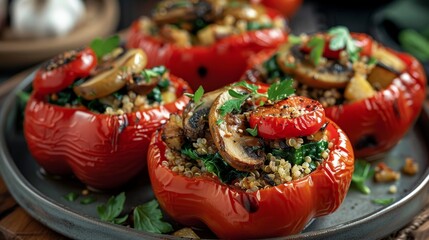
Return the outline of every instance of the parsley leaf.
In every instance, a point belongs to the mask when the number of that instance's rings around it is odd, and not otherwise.
[[[161,233],[159,234],[166,233],[174,231],[172,225],[166,222],[162,221],[162,213],[156,200],[153,200],[146,203],[136,207],[133,212],[134,228],[140,230],[155,233]]]
[[[241,81],[239,82],[234,84],[233,86],[240,86],[245,88],[249,90],[254,93],[256,93],[258,89],[258,86],[254,84],[251,84],[245,81]]]
[[[241,97],[229,100],[224,103],[219,109],[220,114],[221,116],[225,116],[229,113],[233,112],[234,111],[240,111],[241,106],[242,106],[245,101],[250,95],[251,94],[246,94],[242,96]]]
[[[65,199],[68,201],[72,202],[76,200],[79,196],[78,193],[74,192],[71,192],[64,196],[64,200]]]
[[[290,43],[292,45],[296,45],[301,43],[302,41],[300,37],[292,34],[289,34],[288,39],[288,43]]]
[[[204,90],[202,86],[200,84],[200,86],[194,94],[186,93],[184,94],[187,96],[192,99],[193,99],[194,103],[196,104],[194,105],[199,105],[201,99],[204,94]]]
[[[99,216],[102,221],[104,221],[112,223],[119,224],[123,223],[126,219],[126,217],[119,217],[119,216],[123,210],[124,205],[126,197],[124,192],[123,192],[116,196],[117,197],[113,196],[111,197],[106,204],[103,204],[97,207],[97,211]]]
[[[229,183],[239,178],[247,175],[247,173],[239,171],[233,168],[225,162],[219,153],[203,155],[199,155],[195,152],[189,144],[182,147],[181,153],[191,159],[196,161],[198,160],[202,161],[207,171],[212,173],[216,175],[221,181],[225,183]]]
[[[246,130],[250,135],[254,136],[254,137],[258,135],[258,131],[257,126],[256,124],[254,128],[247,128]]]
[[[388,198],[384,199],[372,199],[371,201],[376,204],[383,205],[388,205],[392,203],[393,203],[394,199],[395,198]]]
[[[96,201],[97,199],[97,198],[93,196],[89,196],[84,198],[80,201],[80,205],[81,204],[85,205],[90,204]]]
[[[112,51],[116,48],[120,46],[120,38],[118,35],[114,35],[104,40],[99,38],[94,39],[90,44],[90,46],[93,50],[98,58],[101,58]]]
[[[244,96],[245,95],[244,93],[240,93],[232,89],[229,89],[228,92],[232,97],[236,98],[240,98]]]
[[[202,86],[200,86],[194,94],[194,98],[193,99],[196,105],[198,105],[199,104],[202,97],[204,93],[204,90]]]
[[[284,99],[295,92],[295,90],[292,85],[293,85],[293,80],[291,79],[287,80],[286,80],[272,84],[269,88],[268,91],[268,99],[272,101],[275,101]]]
[[[314,37],[308,42],[308,46],[311,48],[310,57],[310,58],[314,65],[318,65],[323,53],[325,44],[325,40],[322,38],[318,37]]]
[[[144,78],[146,82],[150,82],[151,79],[156,77],[160,76],[159,73],[154,71],[150,69],[146,69],[142,71],[141,70],[141,74]]]
[[[355,42],[351,36],[349,31],[346,27],[342,26],[339,26],[332,28],[328,31],[331,36],[332,34],[332,37],[330,41],[329,48],[330,49],[334,51],[339,50],[345,48],[348,54],[351,61],[353,62],[358,60],[359,56],[360,48],[356,46]]]
[[[365,194],[370,194],[371,190],[370,189],[365,183],[367,179],[371,178],[372,174],[373,175],[374,171],[371,167],[370,163],[367,162],[363,160],[358,160],[356,161],[355,162],[355,168],[354,172],[352,176],[352,185],[360,191]]]
[[[374,57],[373,56],[369,58],[367,64],[369,65],[373,65],[377,64],[378,60]]]

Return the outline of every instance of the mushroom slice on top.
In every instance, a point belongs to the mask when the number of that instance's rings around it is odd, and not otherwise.
[[[157,7],[153,15],[153,19],[157,25],[171,24],[183,22],[189,22],[198,19],[198,18],[203,19],[206,21],[214,21],[216,17],[218,17],[223,10],[223,8],[226,4],[226,0],[205,0],[187,1],[167,0],[161,2]]]
[[[73,90],[77,95],[82,97],[87,100],[92,100],[106,96],[117,91],[126,85],[127,81],[130,79],[132,74],[139,72],[146,66],[147,61],[147,57],[145,53],[140,49],[130,49],[123,55],[113,62],[111,69],[105,71],[98,74],[87,80],[80,85],[74,87]]]
[[[264,162],[265,158],[264,152],[260,150],[263,143],[257,138],[246,134],[245,119],[244,114],[237,114],[229,113],[225,116],[221,116],[219,110],[225,103],[234,98],[226,91],[225,91],[219,95],[214,102],[209,114],[209,123],[210,131],[216,146],[220,154],[227,163],[236,169],[242,171],[249,171],[260,168]],[[233,88],[238,92],[244,92],[243,88]],[[224,118],[226,120],[220,122],[217,120]]]
[[[195,141],[199,138],[204,137],[205,133],[206,126],[208,122],[208,116],[212,105],[215,100],[225,89],[219,89],[214,91],[204,94],[201,100],[201,104],[195,105],[194,101],[190,101],[185,109],[183,113],[183,127],[185,135],[188,139]]]
[[[304,55],[299,50],[298,46],[293,47],[286,48],[277,55],[277,63],[282,70],[286,73],[292,75],[300,82],[311,87],[326,89],[335,88],[344,88],[348,83],[354,73],[351,65],[344,65],[336,61],[330,61],[315,67],[310,61],[305,59]]]

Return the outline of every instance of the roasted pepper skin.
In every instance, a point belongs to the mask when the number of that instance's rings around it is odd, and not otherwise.
[[[407,64],[406,70],[397,77],[389,87],[376,93],[373,97],[349,104],[331,107],[325,109],[326,115],[338,124],[347,134],[353,144],[357,157],[377,157],[377,155],[382,154],[394,147],[406,133],[413,124],[419,115],[426,95],[426,78],[422,66],[415,58],[408,54],[391,51]]]
[[[347,103],[340,105],[325,108],[325,114],[340,126],[346,133],[353,145],[356,157],[359,158],[379,158],[395,146],[406,133],[416,120],[421,111],[424,100],[426,96],[426,84],[427,80],[421,63],[414,57],[408,54],[388,49],[403,61],[406,65],[406,69],[385,89],[379,91],[372,97],[351,103]],[[254,66],[262,63],[273,55],[276,51],[265,51],[256,55],[248,61],[248,69]],[[371,39],[371,37],[365,34],[357,34],[362,41],[364,37]],[[248,74],[242,78],[249,79],[251,72],[247,71]],[[357,33],[353,33],[355,37]]]
[[[246,61],[253,54],[265,49],[275,49],[287,39],[287,33],[279,29],[266,29],[246,32],[240,35],[236,35],[224,38],[209,46],[194,46],[187,48],[179,47],[173,44],[164,42],[157,38],[146,35],[139,31],[139,22],[137,21],[131,25],[127,46],[130,48],[141,48],[147,53],[148,59],[148,68],[160,65],[164,65],[171,70],[171,73],[183,78],[187,80],[192,88],[197,89],[201,84],[206,91],[211,91],[222,87],[228,84],[239,80],[247,66]],[[282,16],[276,11],[271,9],[267,9],[269,16]]]
[[[328,130],[331,140],[334,144],[329,156],[315,171],[303,178],[284,184],[250,193],[238,189],[220,182],[218,178],[210,175],[205,175],[190,178],[173,172],[167,167],[162,166],[162,161],[166,160],[165,155],[166,145],[162,141],[160,132],[154,132],[148,153],[148,169],[153,191],[161,206],[173,219],[182,224],[192,226],[207,225],[219,238],[234,239],[243,239],[273,237],[299,233],[312,218],[328,214],[336,210],[344,199],[348,190],[354,168],[354,156],[351,144],[343,131],[339,129],[337,125],[329,120]]]
[[[40,166],[49,173],[57,175],[73,174],[86,185],[98,189],[114,189],[124,184],[142,170],[146,165],[145,157],[152,133],[166,121],[171,113],[181,111],[190,99],[182,94],[191,90],[186,82],[179,78],[170,75],[171,83],[177,87],[177,101],[158,107],[126,114],[119,115],[97,114],[83,108],[71,108],[50,104],[45,99],[36,93],[32,94],[26,106],[24,122],[24,135],[31,153]]]

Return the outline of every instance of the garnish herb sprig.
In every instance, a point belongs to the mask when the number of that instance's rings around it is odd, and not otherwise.
[[[295,90],[292,85],[293,85],[293,79],[288,79],[288,80],[277,82],[271,85],[266,93],[258,93],[258,85],[251,84],[244,81],[239,82],[233,85],[242,87],[250,91],[250,93],[242,93],[238,92],[233,89],[229,89],[228,93],[234,98],[227,101],[221,106],[219,110],[222,117],[226,116],[227,114],[235,111],[239,111],[244,102],[250,98],[254,102],[262,98],[266,98],[270,101],[278,101],[284,99],[293,94]],[[222,120],[217,122],[222,123]]]
[[[374,169],[371,168],[371,164],[363,160],[356,160],[355,163],[355,168],[354,172],[352,176],[352,185],[356,188],[361,192],[365,194],[370,194],[371,190],[370,189],[366,184],[366,181],[372,177],[374,173]]]
[[[106,39],[102,39],[98,38],[93,40],[90,44],[91,49],[94,51],[98,59],[100,59],[111,52],[116,48],[120,46],[120,38],[117,34]]]
[[[373,199],[371,200],[372,202],[373,203],[381,205],[389,205],[394,202],[394,198],[381,198],[379,199]]]
[[[184,94],[187,96],[191,98],[194,102],[196,106],[198,106],[202,103],[201,101],[202,97],[204,94],[204,90],[202,86],[200,86],[195,92],[194,94],[186,93]]]
[[[155,233],[165,233],[172,232],[173,228],[171,224],[163,221],[162,218],[162,213],[156,200],[152,200],[148,202],[138,206],[134,208],[133,213],[133,228],[140,230]],[[123,211],[126,198],[124,192],[123,192],[116,196],[112,196],[107,203],[98,206],[97,211],[100,218],[103,221],[121,225],[125,223],[129,216],[130,215],[126,214],[121,217],[119,217]]]

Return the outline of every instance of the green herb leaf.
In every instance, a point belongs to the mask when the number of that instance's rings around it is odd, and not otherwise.
[[[367,64],[369,65],[373,65],[377,64],[378,60],[374,57],[373,56],[369,58]]]
[[[65,198],[67,201],[74,202],[79,196],[79,194],[75,192],[71,192],[64,196],[64,200]]]
[[[96,201],[98,199],[93,196],[89,196],[89,197],[84,198],[80,201],[80,205],[81,204],[85,205],[90,204]]]
[[[247,172],[240,172],[233,168],[225,162],[219,153],[203,155],[198,155],[195,150],[193,150],[191,145],[189,144],[182,147],[181,153],[191,159],[196,161],[201,160],[208,172],[215,174],[221,181],[225,183],[229,183],[239,178],[247,175]]]
[[[236,98],[240,98],[244,96],[246,94],[244,93],[240,93],[232,89],[229,89],[228,92],[232,97]]]
[[[275,83],[270,86],[268,90],[268,99],[272,101],[275,101],[284,99],[289,96],[295,92],[295,90],[293,87],[293,81],[294,80],[290,79],[288,80],[287,80]]]
[[[365,182],[370,178],[371,178],[375,171],[371,168],[371,164],[363,160],[358,160],[356,161],[355,162],[355,167],[354,172],[352,176],[352,185],[360,191],[365,194],[370,194],[371,190],[370,189],[366,184]]]
[[[356,46],[355,42],[351,36],[349,31],[346,27],[342,26],[338,26],[333,28],[332,28],[328,31],[331,36],[332,34],[332,37],[330,41],[329,48],[330,49],[334,51],[339,50],[345,48],[349,56],[349,59],[353,62],[357,61],[359,58],[359,53],[361,49]]]
[[[218,119],[216,122],[217,125],[219,125],[223,123],[224,121],[224,119]]]
[[[400,32],[398,36],[399,41],[401,45],[405,50],[419,59],[419,60],[424,61],[428,61],[429,59],[429,39],[425,38],[422,34],[412,29],[405,29]]]
[[[154,233],[158,233],[160,234],[174,231],[172,225],[166,222],[162,221],[162,213],[156,200],[152,200],[142,205],[136,207],[133,212],[134,228],[140,230]]]
[[[159,77],[161,75],[158,72],[154,71],[151,69],[146,69],[142,71],[141,70],[141,74],[144,78],[146,82],[151,82],[149,81],[153,78]]]
[[[256,93],[258,89],[258,86],[257,85],[251,84],[245,81],[241,81],[232,85],[234,86],[238,86],[243,87],[251,91],[252,93]],[[230,95],[232,96],[231,93]]]
[[[310,57],[310,58],[314,65],[318,65],[323,53],[325,44],[325,40],[322,38],[318,37],[314,37],[308,42],[308,46],[311,48]]]
[[[258,131],[257,126],[256,124],[254,128],[247,128],[246,130],[250,135],[254,136],[254,137],[258,135]]]
[[[194,94],[193,100],[194,100],[195,105],[201,104],[200,103],[200,101],[202,97],[204,94],[204,90],[202,86],[200,86]]]
[[[98,38],[93,40],[90,44],[90,46],[93,50],[98,58],[102,58],[105,55],[111,52],[116,48],[120,46],[120,37],[117,35],[115,35],[103,40],[103,39]]]
[[[321,141],[302,144],[301,148],[297,149],[290,147],[283,149],[273,149],[272,152],[273,155],[284,159],[292,164],[301,164],[304,162],[304,158],[307,156],[311,157],[313,165],[311,169],[313,170],[316,168],[313,161],[322,161],[322,154],[328,147],[328,142],[321,140]]]
[[[292,45],[296,45],[301,43],[302,41],[300,37],[292,34],[289,34],[288,37],[288,43]]]
[[[17,92],[17,95],[21,103],[26,104],[28,101],[30,97],[30,93],[22,91],[18,91],[20,92]]]
[[[100,218],[103,221],[114,223],[118,221],[117,219],[121,219],[123,218],[119,218],[119,216],[123,210],[126,197],[124,192],[123,192],[116,196],[117,197],[113,196],[111,197],[106,204],[103,204],[97,207],[97,211]]]
[[[383,205],[389,205],[394,202],[394,198],[388,198],[384,199],[372,199],[371,201],[376,204]]]
[[[221,116],[225,116],[229,113],[233,112],[234,111],[240,111],[241,107],[246,99],[250,96],[250,94],[246,94],[239,98],[232,99],[225,102],[219,109],[220,114]]]

